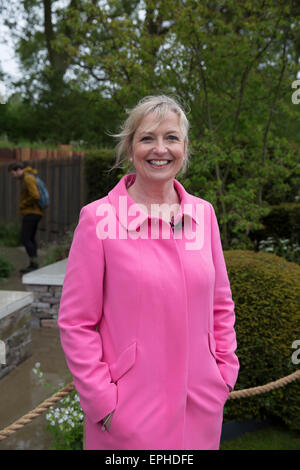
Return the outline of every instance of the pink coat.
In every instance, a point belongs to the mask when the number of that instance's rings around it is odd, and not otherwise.
[[[208,201],[189,195],[178,181],[173,182],[181,200],[181,212],[175,217],[175,230],[166,222],[156,217],[149,218],[145,212],[134,212],[137,207],[125,188],[136,178],[133,174],[124,176],[106,197],[91,203],[82,208],[69,256],[60,305],[58,324],[60,329],[61,341],[85,417],[85,449],[90,450],[176,450],[219,449],[224,405],[229,395],[228,384],[233,388],[237,379],[239,364],[235,351],[236,345],[234,305],[224,259],[217,220],[213,207]],[[102,430],[99,421],[114,409],[110,430]]]

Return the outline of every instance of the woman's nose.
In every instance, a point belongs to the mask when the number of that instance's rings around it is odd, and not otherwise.
[[[161,155],[165,154],[167,151],[167,150],[166,146],[165,146],[163,141],[158,141],[155,146],[153,150],[155,154]]]

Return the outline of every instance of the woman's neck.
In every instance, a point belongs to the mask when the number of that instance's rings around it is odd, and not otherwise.
[[[128,189],[128,193],[136,203],[143,204],[147,206],[154,204],[180,204],[180,199],[177,192],[174,187],[173,180],[164,182],[150,183],[142,182],[136,177],[135,181]]]
[[[169,222],[180,212],[180,199],[178,194],[174,187],[173,180],[169,181],[165,183],[153,184],[148,185],[143,183],[142,186],[138,178],[127,190],[132,199],[138,204],[145,206],[149,215],[153,215],[157,214],[157,206],[164,205],[164,207],[160,207],[159,210],[160,217]]]

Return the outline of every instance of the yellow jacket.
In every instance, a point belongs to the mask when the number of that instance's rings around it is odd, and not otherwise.
[[[35,177],[32,175],[37,175],[38,171],[28,165],[24,170],[21,182],[21,194],[19,206],[22,215],[31,214],[36,214],[43,215],[43,210],[39,207],[38,202],[40,195]]]

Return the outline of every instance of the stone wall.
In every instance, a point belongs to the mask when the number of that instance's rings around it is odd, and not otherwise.
[[[31,355],[31,305],[26,305],[0,318],[0,336],[1,340],[5,345],[5,363],[0,365],[0,378],[7,374],[21,362],[26,359]]]
[[[59,306],[61,296],[62,288],[61,286],[47,285],[34,285],[26,284],[25,286],[26,290],[32,292],[34,296],[34,300],[31,305],[32,325],[33,328],[46,327],[57,327],[57,322]]]
[[[33,294],[33,302],[31,306],[32,320],[32,328],[47,327],[57,327],[57,321],[60,301],[62,292],[62,288],[67,264],[67,258],[39,269],[23,275],[22,280],[25,289]]]

